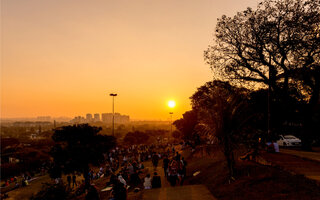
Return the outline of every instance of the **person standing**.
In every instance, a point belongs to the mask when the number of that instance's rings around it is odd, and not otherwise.
[[[184,157],[182,157],[180,161],[181,164],[180,165],[181,168],[180,173],[180,185],[183,185],[184,180],[186,176],[186,169],[187,163],[184,159]]]
[[[71,177],[70,173],[67,177],[68,186],[70,189],[71,185]]]
[[[74,173],[72,177],[73,186],[71,187],[77,186],[76,177],[76,175]]]
[[[165,156],[163,160],[163,165],[165,177],[169,176],[168,175],[168,170],[169,160],[167,156]]]
[[[178,163],[177,161],[173,159],[170,164],[169,167],[169,181],[171,185],[171,186],[175,186],[178,179],[177,174],[178,176]]]
[[[159,159],[158,155],[155,153],[154,153],[152,157],[152,161],[154,169],[155,170],[157,168]]]

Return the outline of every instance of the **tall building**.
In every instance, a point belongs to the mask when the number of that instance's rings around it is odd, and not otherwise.
[[[96,113],[95,115],[94,113],[94,122],[96,122],[100,121],[100,114]]]
[[[115,123],[118,124],[122,124],[129,123],[130,119],[130,117],[126,115],[122,115],[119,113],[115,113],[114,120]],[[112,123],[113,115],[112,113],[102,113],[102,120],[103,122],[108,124]]]
[[[105,123],[109,123],[107,124],[112,123],[112,113],[102,113],[101,118],[102,116],[102,121]]]
[[[92,122],[93,119],[92,114],[88,113],[87,115],[86,113],[86,121],[88,122]]]

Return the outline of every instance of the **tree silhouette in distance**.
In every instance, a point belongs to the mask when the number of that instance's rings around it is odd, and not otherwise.
[[[54,159],[54,165],[50,173],[52,178],[61,177],[61,172],[68,173],[77,172],[81,172],[85,179],[87,187],[89,183],[88,175],[89,169],[89,164],[94,165],[98,165],[104,161],[104,153],[106,153],[116,145],[116,139],[112,136],[103,135],[97,134],[101,131],[101,127],[94,127],[87,124],[78,124],[80,125],[66,126],[56,129],[52,137],[56,144],[51,150],[51,154]]]

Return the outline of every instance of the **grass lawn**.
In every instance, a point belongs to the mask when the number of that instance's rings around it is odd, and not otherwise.
[[[216,149],[211,149],[210,154],[205,153],[201,150],[197,150],[194,154],[188,157],[187,177],[186,184],[205,184],[213,195],[219,199],[227,200],[236,199],[242,200],[253,199],[265,200],[270,199],[274,200],[279,199],[320,199],[320,187],[316,182],[308,179],[301,175],[295,175],[276,167],[260,165],[251,161],[239,161],[237,158],[236,167],[236,172],[235,180],[230,183],[228,177],[228,172],[225,160],[221,152]],[[196,171],[200,171],[200,174],[195,177],[191,175]]]

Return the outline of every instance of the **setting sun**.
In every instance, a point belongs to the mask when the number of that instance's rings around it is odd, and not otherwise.
[[[171,108],[174,108],[176,104],[175,101],[171,100],[168,102],[168,106]]]

